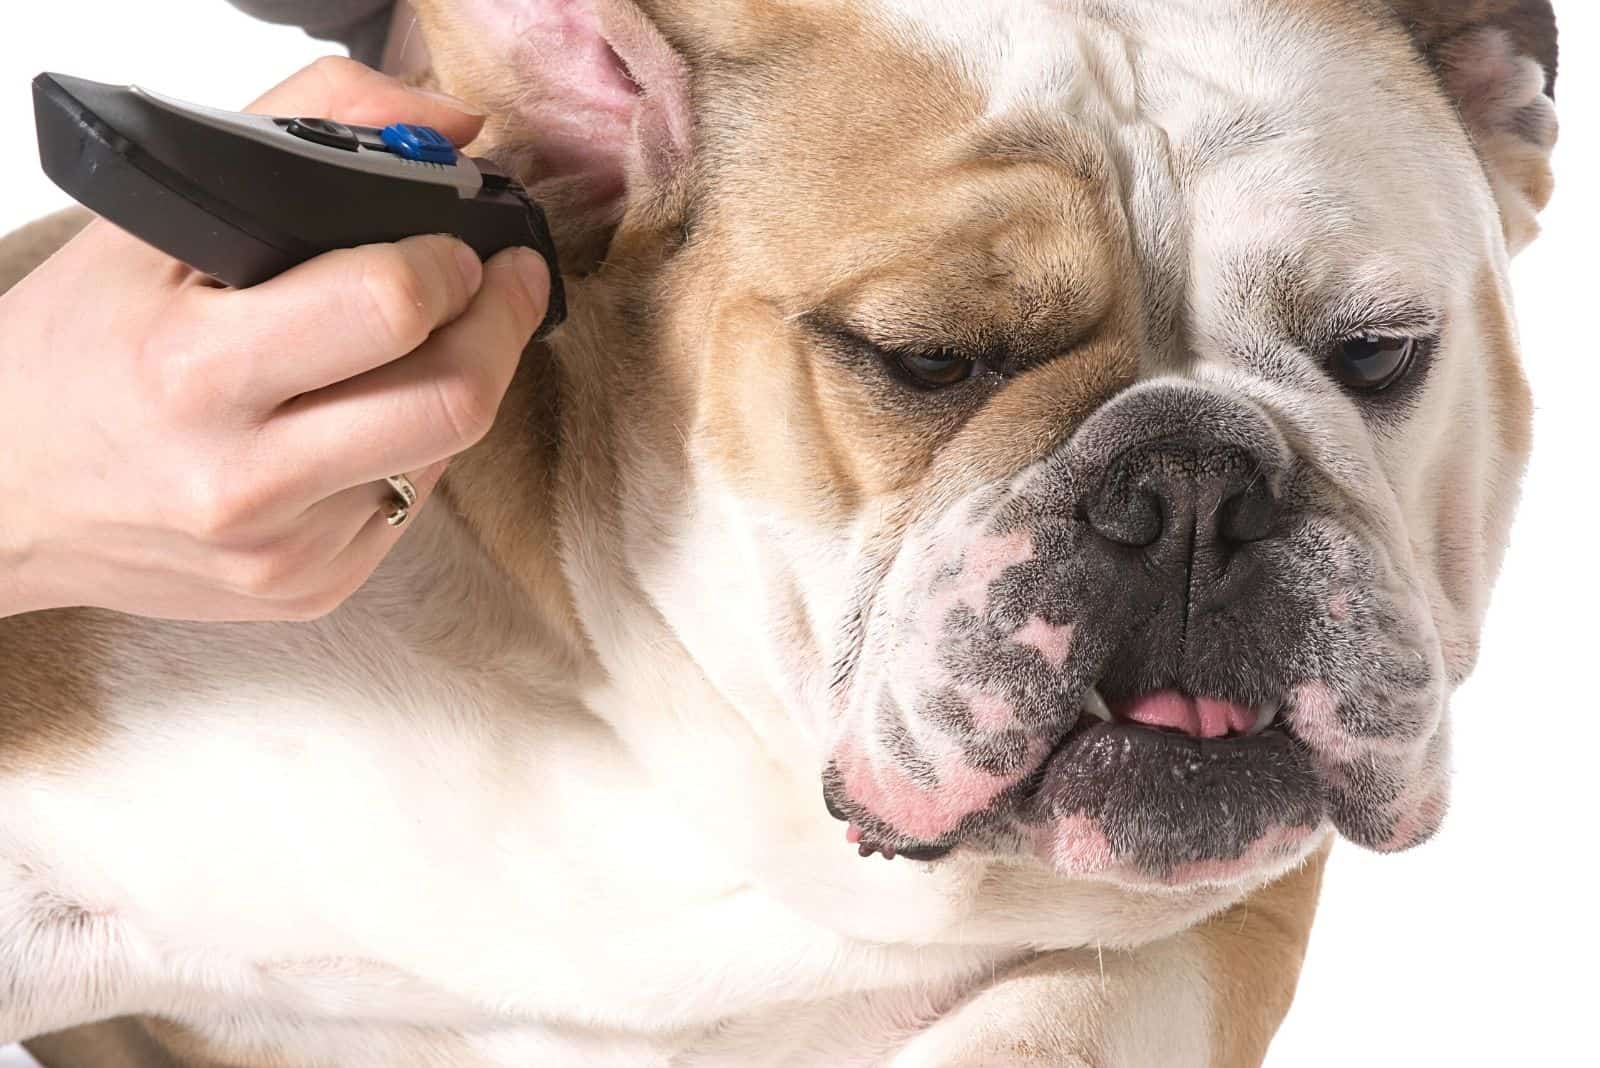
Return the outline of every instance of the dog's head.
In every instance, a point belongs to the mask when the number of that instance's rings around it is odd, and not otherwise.
[[[783,709],[817,741],[825,803],[863,850],[931,860],[957,847],[1033,855],[1069,876],[1167,884],[1254,878],[1301,855],[1327,824],[1380,851],[1406,848],[1433,833],[1446,807],[1449,696],[1469,670],[1528,446],[1530,407],[1508,313],[1506,266],[1548,195],[1556,32],[1545,0],[1230,0],[1204,5],[1106,0],[1016,3],[760,0],[636,5],[620,0],[456,0],[422,6],[442,81],[492,111],[490,146],[547,200],[568,252],[616,302],[573,328],[625,396],[621,474],[634,580],[713,684],[739,706]]]

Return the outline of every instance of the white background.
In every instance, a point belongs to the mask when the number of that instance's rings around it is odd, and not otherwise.
[[[1558,97],[1564,125],[1557,163],[1558,195],[1544,217],[1546,234],[1514,265],[1525,359],[1537,402],[1536,446],[1522,507],[1486,631],[1478,672],[1455,698],[1456,778],[1453,809],[1440,837],[1401,857],[1375,857],[1343,845],[1334,853],[1298,999],[1268,1061],[1272,1068],[1441,1065],[1532,1068],[1600,1064],[1593,1037],[1600,998],[1600,939],[1592,855],[1600,765],[1600,657],[1600,345],[1600,231],[1595,224],[1600,182],[1594,168],[1600,95],[1595,57],[1600,16],[1591,0],[1556,0],[1564,48]],[[0,232],[66,203],[34,165],[29,79],[45,69],[115,82],[133,81],[196,102],[236,108],[328,48],[291,30],[253,23],[217,0],[82,0],[50,4],[13,0],[5,5],[0,75],[0,131],[11,155],[0,175]]]

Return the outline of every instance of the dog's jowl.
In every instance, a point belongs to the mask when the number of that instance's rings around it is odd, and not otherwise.
[[[438,85],[489,112],[480,145],[546,203],[567,265],[571,320],[526,358],[489,439],[454,463],[441,492],[367,588],[331,617],[302,625],[197,626],[66,611],[0,621],[0,1041],[29,1039],[47,1064],[406,1065],[1242,1065],[1259,1063],[1292,995],[1329,839],[1387,852],[1424,842],[1447,816],[1450,694],[1469,672],[1528,450],[1530,406],[1511,325],[1507,270],[1550,192],[1556,30],[1544,0],[1216,0],[1212,3],[425,0],[417,5]]]

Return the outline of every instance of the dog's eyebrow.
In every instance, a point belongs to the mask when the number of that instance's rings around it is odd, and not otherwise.
[[[976,313],[948,318],[935,315],[886,315],[868,317],[842,310],[817,308],[786,317],[815,337],[858,348],[864,346],[881,353],[946,354],[971,359],[984,359],[995,365],[1018,369],[1056,357],[1080,344],[1099,327],[1098,317],[1070,314],[1053,321],[1051,329],[1041,331]]]
[[[788,318],[816,337],[855,347],[864,346],[882,352],[946,353],[971,358],[986,357],[1005,360],[1016,359],[1016,354],[1006,338],[976,322],[968,330],[949,330],[932,323],[914,323],[883,321],[867,323],[855,316],[837,314],[831,311],[814,309]]]
[[[1415,290],[1399,274],[1369,268],[1356,277],[1341,275],[1330,277],[1288,252],[1269,257],[1263,252],[1260,257],[1249,257],[1249,269],[1235,268],[1227,282],[1239,306],[1260,308],[1275,318],[1283,332],[1310,345],[1324,344],[1362,333],[1384,333],[1417,337],[1437,330],[1444,316],[1438,305]]]
[[[1405,336],[1419,336],[1436,332],[1443,317],[1437,308],[1418,297],[1385,289],[1358,287],[1340,288],[1321,309],[1314,322],[1296,324],[1298,336],[1332,341],[1363,333],[1372,333]]]

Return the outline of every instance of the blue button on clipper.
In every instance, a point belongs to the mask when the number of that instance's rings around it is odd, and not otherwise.
[[[381,132],[381,140],[395,154],[407,159],[423,162],[453,165],[457,160],[457,150],[446,137],[431,127],[405,124],[396,124],[385,127]]]

